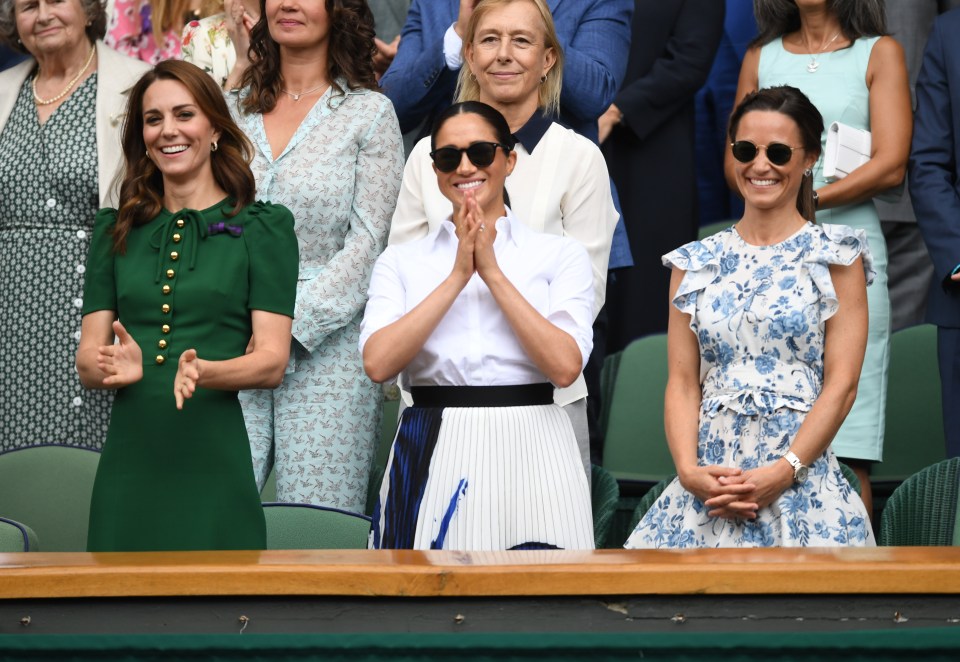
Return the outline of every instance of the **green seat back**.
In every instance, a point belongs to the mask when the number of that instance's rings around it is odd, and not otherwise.
[[[30,527],[10,519],[0,517],[0,553],[34,552],[39,550],[39,546],[36,534]]]
[[[890,496],[883,511],[879,539],[880,545],[895,546],[947,546],[960,544],[957,538],[957,513],[960,476],[960,458],[952,458],[937,463],[920,471],[906,479]]]
[[[593,520],[596,548],[601,549],[607,546],[613,518],[619,499],[619,487],[617,481],[603,468],[592,464],[592,477],[591,481]]]
[[[28,525],[43,542],[44,551],[85,551],[92,489],[100,456],[98,452],[87,449],[62,446],[35,446],[0,454],[0,515]]]
[[[718,233],[728,228],[736,222],[735,220],[725,220],[706,225],[700,227],[698,233],[698,239],[701,240]]]
[[[922,469],[946,458],[936,343],[936,327],[932,325],[919,325],[892,333],[891,342],[883,461],[872,468],[871,483],[898,483]]]
[[[287,549],[366,549],[371,523],[369,517],[332,508],[303,504],[263,503],[267,534],[267,548],[272,550]]]
[[[663,420],[664,395],[667,378],[666,334],[655,334],[635,340],[623,350],[618,363],[612,393],[609,398],[602,467],[620,481],[635,481],[655,483],[676,472],[666,441]]]
[[[629,525],[628,537],[639,522],[673,480],[677,476],[673,475],[666,478],[649,489],[640,500],[635,509]]]
[[[275,467],[273,467],[270,472],[261,491],[261,501],[265,503],[277,502],[276,471]]]

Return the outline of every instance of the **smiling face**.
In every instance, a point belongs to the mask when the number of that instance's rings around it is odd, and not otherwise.
[[[14,8],[18,35],[25,49],[33,55],[45,55],[74,48],[83,41],[87,41],[85,30],[87,18],[78,0],[15,0]]]
[[[539,105],[538,95],[541,77],[545,76],[556,62],[556,55],[553,49],[545,46],[545,28],[539,12],[532,2],[518,1],[494,8],[484,14],[477,26],[473,41],[466,44],[465,53],[466,62],[476,79],[481,91],[480,100],[496,107],[514,104],[531,104],[531,111]]]
[[[266,19],[271,37],[282,47],[302,49],[326,45],[330,30],[330,18],[326,8],[326,0],[266,0],[265,5]]]
[[[213,179],[211,164],[211,147],[220,135],[200,108],[186,86],[176,80],[157,80],[146,89],[143,99],[143,138],[149,157],[161,172],[165,183],[182,182],[206,178]]]
[[[760,148],[753,160],[748,163],[735,162],[735,173],[737,184],[747,206],[762,210],[779,210],[796,212],[796,202],[804,171],[813,166],[816,158],[801,147],[794,150],[789,161],[783,165],[776,165],[770,162],[765,149]],[[734,140],[747,140],[758,146],[780,143],[793,147],[802,145],[800,130],[790,116],[774,111],[751,111],[742,116]]]
[[[434,166],[441,192],[453,205],[456,211],[462,204],[466,192],[471,190],[484,214],[495,213],[498,217],[503,211],[503,194],[505,178],[512,172],[516,159],[516,153],[505,154],[503,149],[498,147],[492,163],[484,167],[478,167],[471,162],[466,153],[461,154],[460,163],[454,171],[447,173],[441,172]],[[437,133],[435,140],[436,148],[450,147],[464,149],[477,142],[499,142],[494,129],[479,115],[472,113],[463,113],[449,117]]]

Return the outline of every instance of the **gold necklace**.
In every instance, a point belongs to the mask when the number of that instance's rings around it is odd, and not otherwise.
[[[95,52],[95,46],[91,45],[90,52],[83,67],[73,79],[68,84],[61,93],[49,99],[40,98],[37,92],[37,79],[39,76],[39,69],[32,81],[32,91],[35,104],[43,106],[52,104],[63,98],[74,86],[89,68],[92,62]]]
[[[282,92],[292,97],[295,102],[300,100],[301,97],[310,94],[319,90],[326,87],[329,84],[325,82],[320,85],[309,90],[296,93],[290,92],[282,87],[281,90]]]
[[[824,53],[829,46],[840,36],[842,30],[838,30],[834,36],[823,46],[818,53],[814,54],[810,48],[805,35],[803,35],[803,41],[805,48],[809,51],[810,61],[806,66],[808,73],[814,74],[818,71],[820,64],[817,58]]]

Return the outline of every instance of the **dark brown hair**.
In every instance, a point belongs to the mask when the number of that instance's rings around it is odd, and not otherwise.
[[[326,75],[335,92],[341,95],[347,92],[336,83],[338,78],[345,78],[348,88],[378,90],[373,68],[373,55],[375,51],[373,15],[365,0],[324,0],[330,23],[328,39],[328,62]],[[280,48],[270,34],[266,12],[266,0],[260,0],[261,16],[252,29],[248,56],[251,64],[242,77],[242,86],[250,88],[249,94],[242,101],[243,110],[248,113],[268,113],[274,109],[283,86],[282,76],[280,70]]]
[[[132,227],[149,222],[161,211],[164,188],[162,174],[147,155],[143,135],[143,98],[148,88],[155,82],[161,80],[174,80],[184,85],[215,130],[219,131],[218,149],[211,153],[211,165],[215,181],[235,203],[231,215],[238,213],[243,207],[253,202],[255,195],[255,180],[249,165],[253,155],[252,145],[231,117],[222,92],[210,76],[194,65],[183,61],[165,60],[143,75],[130,91],[122,134],[122,145],[125,168],[120,190],[120,203],[114,235],[114,249],[123,254],[127,235]]]
[[[749,93],[732,112],[728,127],[728,136],[731,143],[736,140],[736,135],[740,122],[745,114],[754,111],[769,111],[781,113],[792,119],[798,128],[803,149],[810,154],[819,155],[821,151],[821,136],[824,128],[822,116],[814,104],[799,89],[789,86],[776,86]],[[805,174],[797,195],[797,210],[808,221],[815,222],[815,206],[813,196],[813,177]]]
[[[837,15],[843,35],[852,42],[861,37],[882,36],[887,35],[885,6],[883,0],[827,0],[827,8]],[[781,36],[799,30],[801,21],[799,10],[794,0],[754,0],[754,13],[758,29],[758,35],[749,46],[762,46]]]

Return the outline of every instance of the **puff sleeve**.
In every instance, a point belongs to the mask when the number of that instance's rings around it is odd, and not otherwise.
[[[245,227],[246,242],[249,258],[249,293],[248,307],[252,310],[261,310],[293,317],[296,299],[297,276],[299,265],[299,252],[293,217],[289,210],[281,205],[257,202],[248,209],[250,218]]]
[[[117,211],[111,208],[103,208],[96,214],[93,234],[87,257],[84,282],[82,315],[102,310],[117,310],[117,295],[115,273],[115,254],[113,248],[113,229],[116,223]]]

